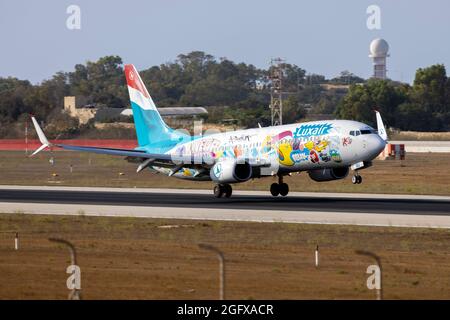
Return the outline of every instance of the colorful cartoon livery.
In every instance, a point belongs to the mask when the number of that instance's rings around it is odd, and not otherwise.
[[[138,73],[133,65],[125,65],[125,71],[139,146],[132,150],[74,146],[50,143],[33,117],[33,121],[42,145],[34,154],[48,147],[53,146],[71,150],[123,156],[129,161],[139,163],[137,173],[146,168],[177,178],[202,181],[209,180],[215,182],[214,193],[216,197],[230,197],[232,193],[231,184],[244,182],[249,180],[266,176],[278,176],[278,182],[270,185],[270,191],[273,196],[289,194],[289,187],[282,179],[293,172],[306,171],[311,179],[320,182],[346,178],[351,168],[355,173],[352,178],[352,183],[361,183],[362,179],[358,171],[371,166],[371,162],[385,147],[387,138],[380,114],[376,112],[378,130],[359,122],[344,120],[335,120],[311,122],[193,136],[171,128],[165,124]]]

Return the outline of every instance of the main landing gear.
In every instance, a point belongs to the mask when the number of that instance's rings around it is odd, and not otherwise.
[[[277,183],[273,183],[270,187],[270,192],[272,195],[273,196],[279,196],[277,195],[286,196],[289,192],[289,188],[288,184],[284,183],[283,180],[283,176],[278,176],[279,180],[279,182]]]
[[[361,184],[362,182],[362,178],[357,172],[356,174],[352,176],[352,183],[355,184]]]
[[[227,198],[231,197],[232,193],[232,189],[231,185],[227,184],[218,184],[216,185],[215,185],[213,190],[215,198],[220,198],[223,196],[225,196]]]

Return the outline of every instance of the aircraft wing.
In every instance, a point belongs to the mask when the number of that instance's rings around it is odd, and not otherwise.
[[[45,149],[51,147],[56,147],[68,150],[94,153],[121,156],[127,157],[128,160],[132,159],[140,164],[137,170],[138,172],[151,165],[158,165],[171,167],[180,165],[184,163],[188,166],[192,163],[194,163],[191,158],[186,159],[186,157],[178,159],[169,154],[149,153],[143,150],[109,148],[85,146],[77,146],[62,144],[54,144],[48,141],[43,131],[34,117],[31,117],[40,141],[42,145],[30,155],[33,156]]]
[[[121,156],[142,158],[147,159],[151,158],[166,161],[171,161],[171,155],[167,154],[158,154],[148,153],[144,151],[137,150],[131,149],[120,149],[110,148],[81,146],[77,146],[61,144],[51,144],[57,147],[68,150],[77,151],[88,152],[100,154],[114,155]]]

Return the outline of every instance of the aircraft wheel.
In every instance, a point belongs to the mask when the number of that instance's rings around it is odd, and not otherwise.
[[[358,176],[354,175],[353,177],[352,175],[352,182],[353,184],[357,184],[358,182]]]
[[[279,184],[275,183],[273,183],[270,188],[270,192],[272,195],[273,196],[277,196],[281,193],[280,192]]]
[[[289,188],[288,184],[284,183],[281,183],[279,186],[279,194],[282,196],[286,196],[289,192]]]
[[[227,184],[223,185],[224,189],[223,187],[225,194],[225,196],[226,198],[230,198],[232,194],[232,189],[231,185]]]
[[[357,176],[357,184],[361,184],[362,182],[362,176]]]
[[[215,197],[217,198],[221,198],[223,196],[224,192],[223,187],[221,185],[217,184],[218,185],[215,185],[213,190],[214,194]]]

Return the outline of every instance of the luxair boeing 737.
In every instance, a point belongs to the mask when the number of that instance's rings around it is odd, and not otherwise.
[[[51,144],[33,116],[32,120],[42,145],[32,154],[34,155],[48,147],[53,146],[69,150],[123,156],[130,162],[139,163],[137,173],[146,168],[154,170],[172,177],[197,181],[214,181],[214,197],[230,197],[232,193],[231,185],[266,176],[278,176],[278,183],[271,184],[270,193],[274,196],[287,196],[290,187],[282,179],[294,172],[306,171],[312,180],[319,182],[344,179],[352,168],[354,173],[351,183],[358,184],[363,182],[358,170],[370,167],[374,158],[385,148],[387,136],[380,114],[376,111],[377,130],[363,123],[345,120],[319,121],[251,129],[206,135],[192,136],[169,127],[165,124],[138,73],[133,64],[124,67],[137,136],[138,146],[134,150],[75,146],[60,144]]]

